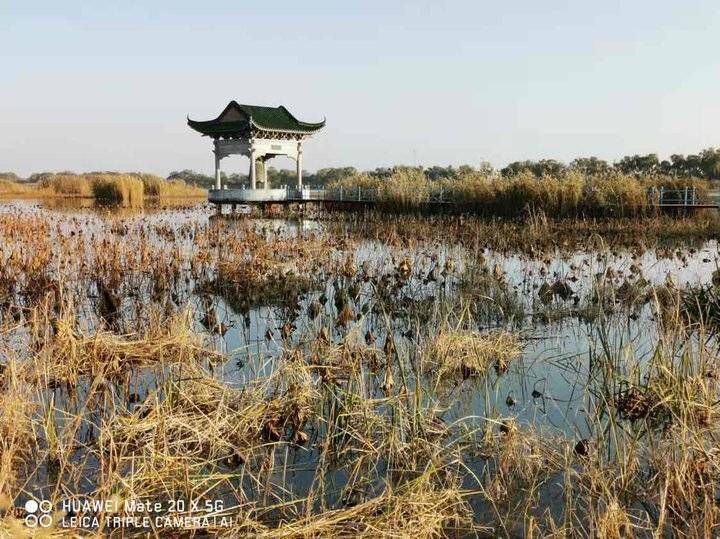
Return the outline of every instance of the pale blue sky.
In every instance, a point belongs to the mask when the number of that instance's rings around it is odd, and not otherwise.
[[[512,160],[551,157],[568,160],[575,156],[593,154],[612,160],[629,153],[689,153],[720,143],[720,4],[717,0],[563,1],[556,0],[392,2],[234,1],[0,1],[0,169],[26,174],[42,170],[141,170],[164,174],[174,169],[212,170],[210,142],[185,126],[185,114],[200,120],[215,117],[229,100],[266,105],[284,104],[301,119],[315,121],[327,116],[327,128],[308,143],[304,158],[306,169],[347,165],[365,168],[395,164],[476,164],[485,159],[500,167]],[[229,171],[245,169],[248,160],[235,157],[226,164]]]

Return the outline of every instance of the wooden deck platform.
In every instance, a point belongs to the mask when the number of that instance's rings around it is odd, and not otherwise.
[[[309,189],[282,188],[278,189],[233,189],[209,190],[208,201],[217,204],[246,204],[251,205],[260,204],[306,203],[311,202],[348,202],[375,203],[378,198],[377,190],[373,189]]]

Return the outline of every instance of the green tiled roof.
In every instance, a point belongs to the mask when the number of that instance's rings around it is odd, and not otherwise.
[[[205,135],[216,137],[227,136],[246,136],[253,127],[260,130],[288,132],[302,134],[310,134],[320,129],[325,125],[325,121],[314,123],[303,122],[296,119],[284,106],[272,107],[239,104],[232,100],[219,116],[213,120],[203,121],[196,121],[188,118],[188,125],[193,129]]]

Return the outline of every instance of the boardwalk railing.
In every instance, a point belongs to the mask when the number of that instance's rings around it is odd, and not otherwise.
[[[378,189],[355,187],[342,187],[331,189],[314,189],[308,188],[298,189],[287,185],[278,189],[226,189],[209,191],[209,201],[218,204],[247,204],[260,203],[318,201],[350,203],[352,202],[371,203],[377,202],[381,198]],[[718,199],[710,193],[702,197],[695,187],[676,189],[669,189],[662,187],[652,187],[647,190],[648,205],[654,207],[709,208],[718,206]],[[424,200],[415,199],[414,203],[441,204],[461,204],[465,202],[454,192],[441,188],[430,191]]]
[[[380,198],[378,189],[371,188],[353,187],[348,188],[340,187],[333,189],[306,189],[300,190],[292,188],[286,188],[288,193],[287,200],[315,200],[345,202],[376,202]],[[447,190],[440,188],[429,192],[425,202],[430,203],[450,203],[455,201]]]
[[[317,189],[305,188],[301,189],[286,186],[278,189],[233,189],[209,190],[209,202],[224,204],[232,204],[276,202],[326,201],[331,202],[355,202],[374,203],[380,199],[379,190],[373,188],[351,187],[352,188],[342,187],[331,189]],[[442,188],[430,191],[424,202],[435,204],[444,204],[457,202],[449,191]]]
[[[706,206],[713,203],[710,201],[699,197],[696,187],[687,187],[680,189],[669,189],[662,187],[652,187],[648,189],[648,202],[650,206],[669,207],[685,207]]]
[[[378,200],[378,190],[358,187],[354,188],[340,188],[334,189],[306,189],[300,190],[293,188],[287,188],[287,200],[294,201],[308,200],[315,201],[366,202],[374,202]]]

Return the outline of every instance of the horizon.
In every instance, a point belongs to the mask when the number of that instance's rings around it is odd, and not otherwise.
[[[506,6],[460,2],[447,5],[408,3],[339,6],[325,1],[302,7],[286,2],[269,7],[226,4],[210,13],[192,2],[124,3],[120,6],[86,6],[80,3],[10,3],[0,24],[4,63],[4,84],[0,86],[0,170],[24,176],[43,171],[135,170],[167,176],[171,171],[189,169],[212,175],[211,142],[186,126],[186,116],[200,120],[215,118],[229,101],[272,106],[285,105],[295,117],[308,122],[327,118],[327,127],[307,142],[303,167],[310,171],[348,166],[363,170],[399,165],[431,167],[489,162],[498,169],[513,161],[553,159],[567,163],[576,157],[594,156],[612,163],[627,155],[657,153],[662,160],[672,154],[689,154],[720,145],[720,107],[714,95],[720,81],[720,63],[714,54],[720,11],[713,2],[696,0],[679,5],[669,2],[609,3],[592,8],[559,1]],[[233,157],[222,163],[226,173],[247,173],[247,158]],[[293,168],[287,159],[267,163],[277,169]]]

